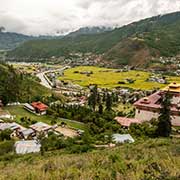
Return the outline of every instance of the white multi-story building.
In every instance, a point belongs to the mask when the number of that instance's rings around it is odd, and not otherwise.
[[[137,119],[141,121],[141,122],[148,121],[153,120],[151,119],[156,119],[159,117],[161,106],[161,102],[163,95],[165,92],[169,92],[172,98],[171,101],[171,117],[172,125],[176,126],[180,126],[180,84],[174,83],[171,84],[162,90],[157,92],[153,94],[148,97],[143,98],[134,103],[134,105],[136,108],[136,112],[135,119]]]

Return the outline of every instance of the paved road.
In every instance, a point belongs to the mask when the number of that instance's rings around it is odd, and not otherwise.
[[[42,73],[38,73],[36,76],[42,81],[39,83],[49,89],[53,89],[52,88],[49,84],[45,77],[44,78],[45,73],[43,71]]]
[[[46,71],[39,73],[36,75],[41,81],[40,84],[44,86],[49,89],[52,89],[52,82],[49,80],[48,79],[46,75],[48,73],[55,72],[59,71],[57,72],[62,72],[66,69],[70,67],[68,66],[64,66],[66,67],[63,67],[59,69]]]

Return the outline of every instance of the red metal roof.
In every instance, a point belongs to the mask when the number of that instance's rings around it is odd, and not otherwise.
[[[32,106],[37,109],[41,111],[43,111],[47,110],[48,106],[40,102],[34,102],[30,104],[32,105]]]
[[[141,121],[137,119],[133,118],[120,117],[116,117],[115,120],[120,124],[123,126],[128,127],[133,123],[141,123]]]

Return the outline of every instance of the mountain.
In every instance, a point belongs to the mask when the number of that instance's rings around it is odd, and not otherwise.
[[[97,27],[85,27],[81,28],[76,31],[72,32],[67,35],[67,37],[75,37],[80,35],[84,35],[97,34],[105,32],[110,31],[113,29],[109,27],[103,27],[105,26],[100,27],[96,26]]]
[[[33,36],[29,36],[21,34],[10,32],[6,32],[5,28],[4,27],[0,27],[0,50],[9,50],[13,49],[17,47],[23,43],[30,40],[48,39],[60,39],[63,37],[61,36],[36,36],[38,37]]]
[[[33,38],[32,36],[28,36],[16,33],[4,32],[0,31],[0,49],[5,50],[12,49],[16,47],[22,43],[29,40],[32,40]]]
[[[10,32],[6,32],[4,27],[0,27],[0,50],[9,50],[13,49],[17,47],[23,43],[30,40],[45,40],[60,39],[65,36],[62,35],[61,37],[61,35],[57,36],[53,36],[43,35],[35,37],[36,36],[29,36],[21,34]],[[75,37],[79,35],[96,34],[111,30],[111,28],[105,27],[86,27],[84,28],[80,28],[79,30],[72,32],[67,35],[67,37]]]
[[[62,56],[68,57],[73,52],[79,52],[83,53],[90,52],[101,55],[102,59],[117,64],[144,65],[150,61],[151,57],[170,56],[174,56],[180,53],[180,48],[180,12],[176,12],[169,14],[156,16],[156,17],[149,18],[136,22],[130,24],[110,31],[96,34],[82,35],[71,37],[67,36],[59,40],[35,40],[26,42],[22,45],[12,51],[8,53],[8,57],[18,59],[30,57],[31,59],[36,58],[49,58],[53,56],[59,57]]]

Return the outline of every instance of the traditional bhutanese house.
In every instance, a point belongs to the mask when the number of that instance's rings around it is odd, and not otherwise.
[[[41,122],[38,122],[30,126],[31,130],[32,129],[37,133],[42,133],[42,132],[46,134],[50,131],[54,130],[53,129],[53,127],[45,123]]]
[[[36,113],[36,111],[34,107],[27,103],[24,104],[24,109],[25,109],[33,113]]]
[[[45,115],[48,108],[48,106],[40,102],[35,102],[31,103],[31,105],[35,110],[36,113],[40,115]]]
[[[137,124],[141,123],[141,121],[137,119],[133,118],[119,117],[115,117],[115,120],[122,126],[127,128],[132,124],[137,123]]]
[[[0,123],[0,131],[3,131],[7,129],[13,130],[12,131],[11,137],[19,137],[21,131],[26,130],[24,129],[27,129],[22,126],[14,122],[12,123]]]
[[[23,141],[17,141],[14,146],[15,146],[15,150],[17,154],[23,154],[32,153],[36,153],[40,152],[41,145],[38,141],[34,140],[30,140],[26,141],[22,140]]]
[[[27,129],[20,131],[20,136],[21,138],[26,140],[31,139],[33,139],[36,135],[35,131],[32,129]]]
[[[176,126],[180,126],[180,84],[172,83],[174,84],[171,84],[167,87],[165,88],[161,91],[159,91],[147,97],[141,99],[134,103],[134,105],[136,108],[136,113],[135,118],[141,120],[142,122],[145,121],[149,121],[153,119],[157,119],[159,117],[161,106],[161,101],[164,93],[167,91],[172,95],[171,106],[171,115],[172,125]]]

